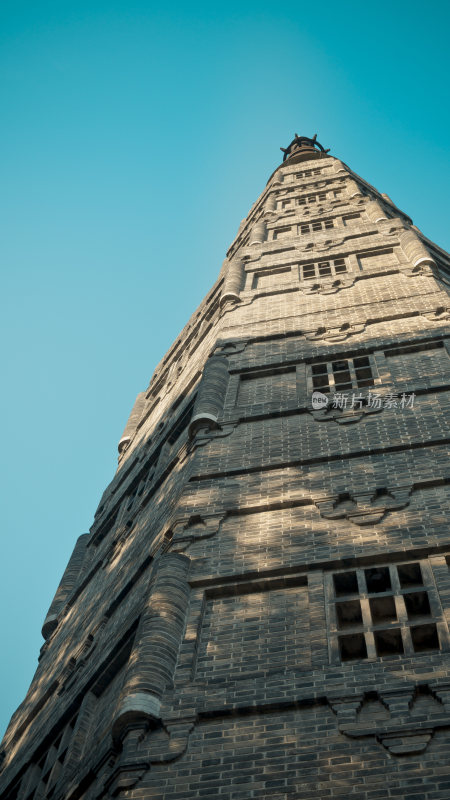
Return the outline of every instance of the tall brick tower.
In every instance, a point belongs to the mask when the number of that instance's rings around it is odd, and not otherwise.
[[[400,209],[312,139],[296,136],[233,241],[216,283],[154,373],[148,389],[139,395],[119,444],[119,470],[102,497],[91,531],[79,538],[43,626],[44,643],[30,691],[12,719],[2,745],[1,793],[8,800],[97,800],[108,797],[149,800],[343,798],[370,800],[395,796],[404,800],[447,800],[450,796],[450,649],[449,427],[444,421],[450,398],[449,256],[427,239]]]

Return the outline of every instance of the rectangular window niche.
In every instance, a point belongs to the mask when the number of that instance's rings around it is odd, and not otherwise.
[[[196,680],[223,680],[230,676],[255,675],[288,667],[311,669],[311,655],[309,607],[307,582],[304,575],[293,579],[259,582],[253,586],[225,588],[206,595],[202,623],[200,628],[195,675]]]
[[[284,408],[296,404],[296,371],[294,366],[275,370],[268,370],[246,374],[241,374],[239,384],[238,405],[245,407],[266,405],[270,403],[270,407]]]
[[[282,286],[292,282],[292,271],[291,267],[285,267],[263,272],[255,273],[253,278],[252,289],[277,289]]]
[[[330,659],[332,663],[349,662],[393,656],[411,655],[448,649],[448,633],[435,587],[430,564],[426,561],[412,561],[401,564],[349,569],[326,576],[327,609],[330,640]]]
[[[385,248],[383,249],[375,250],[371,252],[362,253],[357,256],[360,270],[365,271],[387,267],[397,266],[399,262],[396,254],[393,248]]]
[[[446,384],[450,379],[450,360],[442,341],[425,342],[420,345],[412,345],[388,349],[384,354],[387,360],[393,379],[400,389],[408,385],[419,385],[423,383],[434,386]]]

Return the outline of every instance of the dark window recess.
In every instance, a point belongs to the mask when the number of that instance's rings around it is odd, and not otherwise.
[[[114,511],[101,525],[98,529],[95,535],[95,539],[93,543],[96,547],[104,537],[114,528],[117,518],[119,509],[117,507]]]
[[[132,494],[128,506],[128,510],[131,510],[136,493],[140,496],[144,495],[143,501],[143,505],[147,503],[152,495],[149,489],[155,490],[161,481],[154,483],[159,459],[163,448],[167,442],[171,447],[176,443],[180,436],[187,427],[192,416],[196,395],[194,395],[189,403],[166,435],[155,448],[148,459],[134,487],[132,487]],[[155,432],[157,436],[161,433],[165,426],[163,422],[160,422]],[[149,440],[148,444],[151,444],[155,437]]]
[[[148,568],[153,560],[152,556],[148,556],[144,560],[139,568],[135,573],[130,581],[128,581],[119,593],[115,596],[105,613],[105,616],[109,619],[120,605],[139,580],[142,575]]]
[[[317,202],[317,201],[322,202],[326,200],[326,192],[321,192],[317,194],[312,194],[298,198],[298,205],[313,204]]]
[[[343,662],[351,660],[361,660],[367,658],[367,651],[364,633],[357,633],[355,634],[351,634],[338,637],[340,656]]]
[[[311,232],[322,231],[320,230],[330,229],[334,227],[334,223],[333,219],[326,219],[322,221],[317,220],[311,223],[304,223],[300,224],[300,234],[307,234]]]
[[[167,440],[171,445],[175,443],[179,437],[183,432],[189,423],[192,416],[194,405],[194,399],[190,401],[190,402],[184,411],[180,416],[174,425],[171,429],[167,437]]]
[[[404,600],[409,620],[419,617],[431,615],[431,610],[427,592],[424,591],[420,592],[416,592],[409,594],[404,594]]]
[[[50,799],[54,794],[57,782],[67,755],[77,720],[78,711],[67,721],[61,721],[61,727],[54,740],[42,755],[36,754],[39,759],[36,764],[37,769],[27,795],[26,800]],[[120,640],[110,655],[105,667],[96,678],[90,690],[98,699],[129,659],[139,619],[137,619]]]
[[[134,501],[138,492],[139,486],[139,482],[130,493],[128,496],[128,504],[126,510],[130,511],[133,506]]]
[[[350,600],[347,601],[336,603],[336,612],[338,624],[338,628],[342,628],[356,626],[362,624],[362,617],[360,601],[358,600]]]
[[[153,452],[146,466],[148,475],[151,470],[156,464],[163,446],[167,442],[171,445],[173,445],[187,426],[192,416],[196,396],[194,396],[180,416],[178,418],[165,437]]]
[[[352,389],[352,381],[348,361],[344,360],[340,360],[338,361],[332,362],[332,371],[333,371],[335,387],[338,392],[347,391]]]
[[[44,767],[47,755],[48,754],[44,754],[44,755],[40,760],[37,765],[40,770],[42,770]]]
[[[164,441],[162,441],[153,452],[151,456],[146,465],[146,473],[147,477],[155,467],[157,463]]]
[[[73,734],[78,713],[78,711],[69,721],[65,723],[56,738],[41,757],[37,763],[37,773],[34,777],[33,783],[27,796],[26,800],[31,800],[42,797],[51,798],[54,792],[56,784],[66,757],[68,751],[68,747]]]
[[[19,780],[9,791],[7,795],[4,796],[4,800],[16,800],[18,796],[20,788],[20,785],[21,781]]]
[[[184,400],[186,396],[186,394],[185,393],[181,393],[179,397],[177,399],[172,405],[169,411],[169,414],[171,414],[181,405]]]
[[[369,601],[373,625],[382,624],[386,622],[395,621],[397,618],[394,596],[391,596],[372,598]]]
[[[299,265],[299,277],[304,280],[320,277],[324,277],[341,274],[347,271],[346,263],[344,257],[332,260],[304,264]]]
[[[440,272],[444,278],[450,278],[450,265],[445,264],[437,259],[435,258],[438,268]]]
[[[433,594],[432,581],[430,569],[425,563],[414,562],[399,565],[377,566],[336,573],[332,576],[334,593],[335,628],[341,660],[346,661],[367,658],[367,653],[381,657],[430,651],[439,651],[441,647],[440,637],[447,635],[436,625],[438,600]],[[398,626],[397,607],[402,615],[402,630]],[[361,629],[344,634],[342,629],[351,628]],[[402,609],[406,609],[407,617],[404,621]]]
[[[366,569],[365,574],[368,593],[376,593],[390,591],[391,589],[391,582],[388,567],[376,567],[374,568]]]
[[[435,624],[426,624],[424,625],[414,626],[410,628],[414,651],[417,652],[421,652],[433,650],[439,650],[439,640]]]
[[[323,392],[333,390],[336,392],[347,392],[369,386],[375,385],[374,370],[369,356],[362,356],[351,359],[340,359],[335,361],[316,364],[312,365],[311,369],[313,388],[319,389]]]
[[[298,178],[310,177],[314,175],[319,175],[323,171],[319,168],[314,168],[316,169],[307,170],[296,173],[296,178],[300,179]]]
[[[348,595],[358,593],[358,585],[356,572],[352,571],[348,571],[350,572],[338,573],[333,576],[334,586],[336,595],[339,596]]]
[[[399,565],[397,568],[401,588],[407,588],[411,586],[423,585],[423,581],[421,569],[419,563],[410,563],[412,564]]]
[[[375,631],[374,636],[376,652],[378,656],[384,656],[404,653],[402,638],[400,629],[396,628],[397,629],[391,629],[380,631]]]
[[[110,655],[110,660],[97,679],[91,690],[94,695],[99,698],[111,683],[119,672],[129,660],[132,650],[135,635],[139,619],[137,619],[123,637],[119,641]]]
[[[313,387],[319,389],[323,392],[326,392],[330,390],[329,380],[327,368],[327,364],[312,365],[312,377]]]
[[[355,371],[357,386],[360,387],[374,384],[372,373],[369,357],[359,357],[354,359],[353,358],[353,363]]]

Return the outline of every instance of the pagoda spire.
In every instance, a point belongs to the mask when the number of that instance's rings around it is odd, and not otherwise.
[[[325,149],[317,140],[317,133],[313,137],[299,136],[296,132],[293,139],[287,148],[280,148],[284,154],[283,159],[284,163],[288,158],[291,163],[295,163],[313,158],[317,158],[324,157],[329,151],[329,149]]]

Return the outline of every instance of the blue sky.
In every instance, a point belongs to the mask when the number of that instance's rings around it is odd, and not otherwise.
[[[1,0],[0,9],[0,149],[2,188],[0,196],[2,287],[1,341],[3,389],[0,396],[3,452],[0,481],[2,497],[2,558],[0,564],[0,610],[2,630],[0,734],[25,694],[37,664],[41,625],[77,536],[89,529],[102,491],[115,473],[118,441],[137,392],[145,388],[155,366],[214,281],[237,227],[262,189],[294,133],[312,135],[405,210],[430,239],[450,250],[448,215],[449,156],[448,33],[450,6],[443,2],[313,3],[170,3]]]

